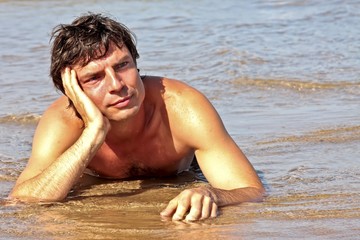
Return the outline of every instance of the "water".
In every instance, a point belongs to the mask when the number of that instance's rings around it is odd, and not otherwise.
[[[360,153],[359,149],[360,137],[360,59],[359,55],[360,43],[360,1],[317,0],[307,1],[296,0],[212,1],[110,1],[0,1],[0,135],[0,217],[0,239],[172,239],[185,238],[218,239],[286,239],[290,238],[313,239],[357,239],[360,233]],[[70,22],[75,17],[88,11],[108,13],[127,25],[136,33],[140,55],[139,65],[142,74],[166,76],[182,80],[204,92],[217,108],[228,130],[252,162],[267,189],[268,196],[263,203],[250,203],[223,208],[219,218],[191,224],[162,221],[159,214],[169,200],[183,189],[201,184],[186,176],[187,183],[181,184],[182,179],[162,180],[155,179],[120,182],[101,182],[74,194],[65,202],[42,205],[11,205],[6,198],[19,174],[25,166],[30,153],[33,133],[41,114],[51,102],[59,96],[48,77],[49,61],[49,35],[54,25]]]

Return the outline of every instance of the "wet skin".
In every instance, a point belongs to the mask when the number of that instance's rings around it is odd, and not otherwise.
[[[217,216],[218,207],[248,201],[256,201],[262,198],[263,187],[253,168],[245,156],[226,131],[218,114],[206,97],[195,89],[179,81],[159,77],[147,76],[142,80],[127,47],[119,48],[112,44],[108,52],[104,57],[91,61],[85,66],[76,65],[63,70],[62,77],[66,95],[71,99],[82,120],[76,117],[74,109],[67,107],[67,97],[62,97],[53,103],[43,115],[35,134],[32,154],[28,165],[19,178],[10,196],[14,198],[31,201],[56,201],[64,199],[86,169],[90,169],[100,176],[117,179],[133,177],[174,175],[189,168],[195,153],[202,172],[209,182],[209,186],[185,190],[169,202],[161,215],[166,218],[192,221]]]

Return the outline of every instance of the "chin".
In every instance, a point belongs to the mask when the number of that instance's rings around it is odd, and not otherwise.
[[[134,108],[123,110],[121,110],[116,113],[109,114],[105,115],[110,121],[124,121],[132,118],[138,113],[139,109],[138,107],[132,107]]]

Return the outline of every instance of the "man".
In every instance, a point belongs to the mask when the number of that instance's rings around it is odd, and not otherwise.
[[[125,26],[105,16],[90,13],[75,20],[72,24],[55,27],[52,37],[51,75],[56,87],[66,94],[53,103],[43,114],[34,136],[32,151],[28,164],[19,177],[9,197],[25,201],[59,201],[64,199],[86,169],[100,177],[118,179],[139,177],[170,176],[187,170],[195,156],[204,175],[210,184],[209,186],[185,190],[169,202],[168,206],[160,214],[165,217],[170,217],[174,220],[184,220],[193,221],[217,216],[217,207],[244,202],[261,200],[264,191],[263,187],[253,167],[226,131],[219,116],[209,101],[198,91],[182,82],[161,77],[148,76],[140,77],[136,61],[139,56],[135,46],[134,36]]]

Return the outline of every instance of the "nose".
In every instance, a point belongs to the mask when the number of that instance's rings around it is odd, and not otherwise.
[[[120,76],[119,76],[113,71],[108,71],[108,84],[109,92],[111,93],[118,92],[123,88],[124,84]]]

